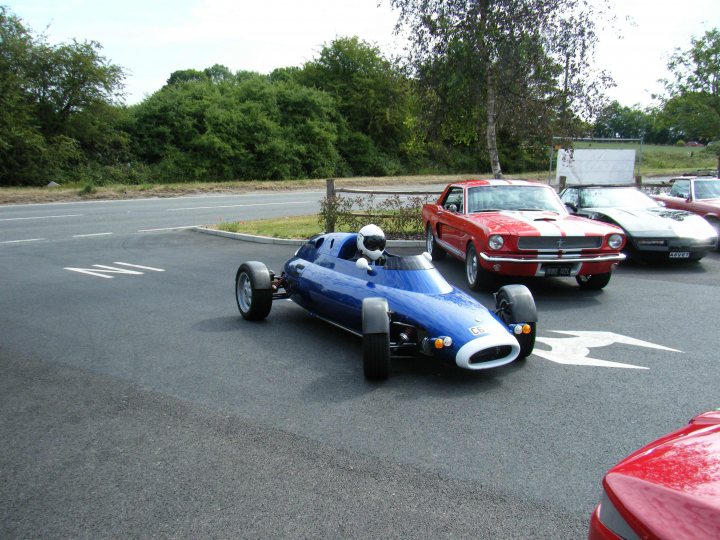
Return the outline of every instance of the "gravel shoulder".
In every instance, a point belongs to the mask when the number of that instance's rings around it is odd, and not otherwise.
[[[131,199],[183,197],[187,196],[240,194],[261,191],[308,190],[323,190],[327,187],[325,178],[316,180],[272,181],[253,181],[199,184],[201,183],[142,186],[133,186],[117,185],[105,187],[98,187],[89,192],[77,187],[0,187],[0,205],[21,204],[36,204],[60,202],[71,202],[101,200],[124,200]],[[349,187],[372,187],[391,186],[395,187],[411,184],[426,184],[447,183],[460,179],[482,176],[484,175],[462,174],[464,175],[434,175],[383,177],[361,177],[336,179],[336,186]],[[523,177],[540,179],[537,174]]]

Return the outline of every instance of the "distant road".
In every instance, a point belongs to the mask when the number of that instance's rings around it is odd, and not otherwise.
[[[186,228],[228,221],[249,220],[290,215],[299,215],[317,212],[324,192],[313,191],[257,193],[239,195],[201,196],[170,198],[79,202],[0,206],[0,243],[47,241],[62,239],[134,234]]]
[[[326,195],[324,191],[278,191],[231,195],[193,196],[185,197],[14,205],[0,205],[0,243],[15,243],[36,242],[155,232],[195,227],[228,221],[251,220],[284,216],[312,214],[319,211],[319,201]],[[403,191],[438,191],[444,189],[443,184],[403,186]],[[392,190],[384,186],[382,190]]]

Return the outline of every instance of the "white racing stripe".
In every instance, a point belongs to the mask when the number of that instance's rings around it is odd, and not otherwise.
[[[537,219],[541,216],[545,216],[548,214],[532,213],[506,211],[499,213],[506,217],[522,222],[531,226],[537,230],[541,236],[586,236],[595,234],[603,236],[605,231],[600,229],[605,227],[605,225],[596,226],[583,220],[568,220],[558,216],[557,220],[553,220]]]
[[[499,213],[504,216],[529,225],[537,230],[541,236],[557,236],[565,234],[560,227],[554,221],[540,220],[535,219],[542,214],[538,213],[530,213],[506,211]]]

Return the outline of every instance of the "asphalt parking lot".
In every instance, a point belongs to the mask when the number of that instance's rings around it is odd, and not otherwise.
[[[621,266],[604,292],[581,292],[572,279],[530,282],[540,313],[537,352],[525,361],[487,372],[470,373],[428,361],[394,361],[389,381],[371,384],[362,378],[359,339],[314,319],[288,301],[276,304],[267,322],[252,324],[239,318],[233,294],[233,274],[242,260],[261,260],[278,270],[295,248],[247,243],[184,230],[1,246],[0,383],[0,534],[3,538],[202,537],[357,537],[583,538],[603,472],[630,451],[680,425],[699,412],[718,407],[717,332],[719,253],[693,265]],[[451,283],[463,287],[462,264],[448,259],[437,266]],[[97,264],[126,271],[101,277],[76,269],[98,269]],[[489,306],[491,295],[472,293]]]

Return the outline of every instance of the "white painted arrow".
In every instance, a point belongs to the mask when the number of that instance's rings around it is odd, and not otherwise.
[[[537,337],[536,341],[552,347],[550,351],[534,349],[533,354],[560,364],[633,369],[650,369],[646,367],[597,359],[589,356],[591,348],[605,347],[617,343],[673,352],[683,352],[674,349],[611,332],[595,331],[551,331],[556,333],[574,336],[570,338],[555,338]]]

